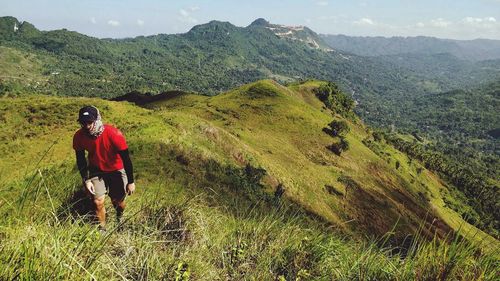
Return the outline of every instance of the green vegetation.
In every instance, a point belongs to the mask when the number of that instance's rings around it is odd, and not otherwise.
[[[345,138],[341,137],[339,141],[334,143],[330,146],[328,148],[333,152],[339,156],[342,154],[340,153],[347,151],[349,148],[349,143]]]
[[[450,183],[454,186],[447,197],[447,204],[462,215],[464,219],[498,237],[500,227],[498,213],[500,198],[498,181],[500,168],[498,153],[498,139],[494,133],[500,122],[499,116],[497,112],[500,105],[499,101],[500,85],[497,81],[469,91],[459,90],[413,98],[415,107],[406,109],[405,118],[395,118],[394,122],[401,132],[412,133],[414,138],[408,139],[386,135],[387,139],[396,147],[412,157],[421,161],[428,168],[437,172]],[[380,140],[381,136],[374,136]]]
[[[424,168],[416,175],[417,163],[408,164],[406,155],[389,146],[379,146],[377,153],[362,143],[370,134],[356,117],[345,118],[327,109],[316,97],[317,89],[327,82],[310,81],[285,87],[273,81],[262,80],[213,97],[181,94],[138,107],[126,102],[112,102],[99,99],[58,97],[38,95],[0,98],[0,117],[3,121],[0,130],[0,182],[2,186],[0,204],[0,265],[0,279],[141,279],[214,280],[219,279],[296,280],[318,279],[403,280],[495,280],[497,272],[497,240],[466,223],[453,211],[440,203],[443,199],[439,191],[447,189],[436,176]],[[82,194],[71,145],[72,134],[78,127],[75,118],[78,107],[91,103],[100,108],[105,121],[115,124],[126,134],[136,172],[137,193],[129,198],[124,224],[120,227],[110,222],[107,234],[101,234],[89,223],[88,202]],[[327,150],[333,138],[322,130],[332,119],[332,115],[351,129],[344,135],[350,148],[338,156]],[[400,169],[394,169],[394,160],[400,161]]]
[[[60,95],[106,97],[114,97],[133,91],[157,93],[169,90],[181,90],[212,95],[239,85],[264,78],[271,78],[286,82],[310,78],[334,80],[348,93],[353,94],[360,103],[359,112],[371,122],[387,125],[387,116],[395,114],[397,108],[408,106],[408,96],[421,96],[430,90],[422,85],[438,85],[433,92],[456,88],[456,81],[470,81],[470,77],[479,82],[495,78],[498,73],[498,64],[492,61],[488,67],[481,65],[462,75],[447,79],[435,79],[434,73],[429,74],[433,64],[418,71],[396,65],[390,61],[343,54],[337,51],[328,51],[324,48],[316,49],[301,41],[278,37],[266,27],[271,25],[257,21],[246,28],[237,27],[226,22],[215,21],[194,27],[187,34],[171,35],[161,35],[114,40],[93,38],[65,30],[40,32],[27,22],[19,23],[15,18],[1,17],[0,21],[5,30],[0,35],[0,45],[36,54],[43,63],[43,71],[49,83],[37,92],[56,93]],[[298,38],[305,36],[313,38],[322,46],[324,42],[311,30],[305,29],[303,34],[297,34]],[[455,65],[444,65],[447,73],[457,73]],[[20,27],[16,33],[13,29],[15,24]],[[436,73],[443,72],[441,67]]]
[[[347,123],[348,122],[346,122],[342,120],[335,120],[331,122],[328,124],[331,133],[330,134],[334,137],[338,136],[345,137],[350,131],[350,129]]]
[[[328,83],[319,87],[317,90],[316,95],[318,99],[322,101],[328,109],[332,110],[333,112],[342,116],[346,117],[353,114],[354,105],[354,101],[348,96],[340,90],[336,84],[332,83]]]
[[[497,182],[493,182],[483,173],[476,172],[468,166],[461,165],[438,153],[430,151],[420,144],[416,142],[410,142],[396,136],[386,134],[385,139],[397,148],[410,156],[423,162],[425,167],[437,172],[459,189],[465,196],[462,201],[473,207],[473,212],[467,212],[467,208],[464,208],[462,216],[471,223],[492,234],[498,238],[500,227],[500,215],[497,211],[500,207],[500,187]],[[461,212],[461,208],[455,208],[457,212]]]
[[[21,51],[14,49],[0,46],[0,95],[8,95],[6,94],[16,95],[24,93],[28,91],[33,91],[44,86],[46,82],[42,74],[42,64],[36,57],[36,56],[28,52]]]
[[[424,94],[413,91],[408,95],[402,94],[398,97],[391,97],[386,94],[375,99],[367,99],[361,95],[358,113],[371,125],[382,127],[392,126],[402,133],[411,134],[425,138],[429,143],[427,149],[442,153],[457,163],[467,163],[475,173],[486,173],[491,179],[498,179],[500,167],[498,152],[498,137],[494,137],[500,123],[498,112],[500,87],[499,78],[500,40],[472,40],[468,41],[446,40],[428,37],[394,37],[390,38],[376,37],[352,37],[341,35],[335,36],[321,36],[332,48],[360,55],[369,56],[392,65],[392,69],[404,74],[402,79],[410,80],[424,90]]]
[[[332,101],[344,106],[346,101],[338,97],[328,100],[328,95],[343,91],[356,100],[356,111],[369,125],[386,128],[392,126],[402,133],[416,133],[436,144],[435,150],[454,156],[456,161],[472,163],[474,170],[487,170],[491,178],[498,178],[499,162],[497,153],[498,141],[491,138],[488,132],[495,132],[498,121],[498,86],[499,62],[492,57],[487,61],[467,61],[455,57],[458,53],[481,54],[473,48],[481,48],[491,55],[496,51],[496,41],[444,41],[433,38],[381,38],[370,40],[370,52],[378,57],[364,57],[328,50],[324,42],[312,31],[307,29],[295,34],[299,40],[278,37],[268,27],[279,28],[261,19],[244,28],[237,27],[229,23],[216,21],[193,27],[187,34],[149,36],[114,40],[94,38],[66,30],[40,31],[27,22],[20,23],[14,17],[0,17],[0,95],[20,95],[33,92],[55,95],[111,98],[135,91],[154,94],[174,90],[213,95],[240,85],[264,78],[272,78],[287,83],[312,78],[337,81],[336,89],[324,89],[326,107],[335,106]],[[312,38],[321,46],[316,48],[307,43],[307,38]],[[490,85],[477,86],[492,81]],[[347,44],[352,47],[365,45]],[[396,43],[387,45],[386,40]],[[373,49],[390,53],[379,53]],[[390,46],[395,46],[392,54]],[[454,89],[462,90],[447,92]]]
[[[197,26],[185,34],[101,40],[66,30],[45,32],[11,17],[1,17],[0,22],[0,180],[2,196],[0,203],[0,264],[8,264],[0,279],[108,278],[155,279],[239,279],[250,276],[260,279],[320,279],[330,275],[342,279],[492,279],[498,240],[499,220],[498,170],[498,61],[465,62],[448,54],[406,54],[368,58],[328,50],[321,41],[318,49],[307,39],[321,40],[308,28],[296,36],[303,41],[277,37],[262,19],[245,28],[217,21]],[[138,184],[146,188],[132,201],[125,232],[99,236],[77,209],[86,202],[77,200],[79,186],[69,139],[76,126],[74,114],[82,104],[94,103],[106,114],[104,119],[117,124],[127,134],[137,169]],[[55,96],[115,97],[131,92],[149,94],[145,108],[98,99],[64,98]],[[414,136],[376,133],[365,127],[352,110],[356,110],[368,123],[395,129]],[[418,233],[407,256],[402,259],[391,254],[410,236]],[[268,79],[241,86],[266,76],[289,84],[288,88]],[[336,80],[337,84],[305,79],[309,77]],[[443,237],[461,237],[450,243],[443,243]],[[388,244],[378,242],[390,232]],[[155,95],[175,88],[175,94]],[[258,244],[254,237],[265,237]],[[185,94],[181,91],[205,94]]]
[[[431,140],[433,149],[447,155],[458,163],[467,163],[477,173],[484,173],[493,178],[499,178],[500,162],[498,156],[498,149],[499,145],[498,138],[490,134],[497,129],[500,123],[500,117],[497,112],[500,107],[500,80],[487,84],[476,89],[467,91],[459,90],[429,96],[415,101],[421,110],[408,110],[407,120],[402,127],[408,132],[415,131]]]
[[[495,280],[496,260],[486,255],[477,254],[475,248],[462,241],[453,241],[449,245],[437,239],[429,243],[421,241],[412,243],[402,259],[393,247],[375,246],[378,241],[366,242],[355,242],[337,234],[327,232],[322,228],[284,210],[265,210],[260,207],[249,210],[242,209],[236,203],[217,205],[208,193],[199,193],[195,199],[187,202],[179,199],[194,196],[179,186],[164,183],[149,185],[147,190],[141,191],[131,204],[133,214],[128,216],[121,232],[112,227],[104,236],[80,219],[75,220],[53,217],[50,208],[37,210],[39,214],[17,219],[2,228],[3,245],[0,249],[0,260],[4,266],[0,270],[0,277],[7,279],[60,279],[85,280],[90,278],[111,280],[128,279],[161,279],[184,280],[229,279],[298,280],[334,278],[338,280],[367,279],[385,280],[390,279]],[[43,187],[42,180],[52,175],[47,171],[32,182]],[[38,200],[27,203],[49,207]],[[44,187],[53,192],[56,187],[50,183]],[[153,200],[160,195],[168,200]]]

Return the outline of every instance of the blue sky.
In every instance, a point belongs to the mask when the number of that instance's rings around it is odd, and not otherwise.
[[[288,25],[306,25],[318,33],[333,34],[342,34],[358,36],[414,36],[421,35],[457,39],[472,39],[479,38],[500,39],[500,0],[368,0],[337,1],[331,0],[291,0],[287,1],[259,0],[236,1],[222,0],[190,0],[176,1],[144,0],[140,1],[122,0],[31,0],[0,0],[0,16],[13,16],[22,21],[32,22],[38,29],[49,30],[64,28],[100,38],[106,37],[119,38],[164,33],[168,34],[186,32],[195,25],[215,20],[228,21],[238,26],[246,26],[257,18],[264,18],[273,23]]]

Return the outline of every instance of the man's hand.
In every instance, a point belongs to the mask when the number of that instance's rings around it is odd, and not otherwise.
[[[135,189],[135,183],[129,183],[131,184],[127,184],[126,188],[127,192],[128,195],[132,195],[134,193]]]
[[[84,185],[85,189],[93,195],[95,195],[95,192],[94,185],[93,185],[91,180],[86,180],[84,183]]]

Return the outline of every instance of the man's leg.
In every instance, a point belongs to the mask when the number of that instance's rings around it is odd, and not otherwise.
[[[105,196],[102,196],[98,198],[94,198],[93,203],[94,201],[95,207],[96,217],[97,217],[99,224],[101,228],[105,228],[106,220],[106,212],[104,204],[105,202]]]
[[[120,223],[124,210],[126,206],[126,204],[124,200],[113,200],[112,198],[112,203],[116,211],[116,218],[118,223]]]
[[[112,173],[108,175],[107,179],[107,183],[109,188],[109,195],[111,198],[112,203],[116,211],[116,218],[118,223],[120,223],[122,216],[126,206],[125,200],[126,194],[127,177],[123,169]]]
[[[91,180],[94,187],[95,194],[90,194],[91,197],[93,201],[95,207],[95,211],[97,219],[102,230],[103,228],[104,230],[106,223],[105,197],[106,191],[105,183],[102,177],[96,176],[89,179]]]

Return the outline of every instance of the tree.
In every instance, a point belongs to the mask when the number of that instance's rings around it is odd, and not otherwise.
[[[330,150],[339,156],[340,156],[342,152],[344,152],[348,150],[350,146],[348,140],[343,137],[341,137],[339,142],[334,143],[326,148],[328,148]]]
[[[339,136],[343,137],[347,135],[348,132],[349,134],[350,129],[346,121],[340,120],[335,120],[328,124],[331,130],[331,135],[334,136]]]
[[[316,90],[316,95],[325,105],[328,108],[334,112],[346,117],[352,116],[353,114],[352,112],[354,108],[354,100],[350,97],[341,91],[335,83],[329,82],[321,86]]]

